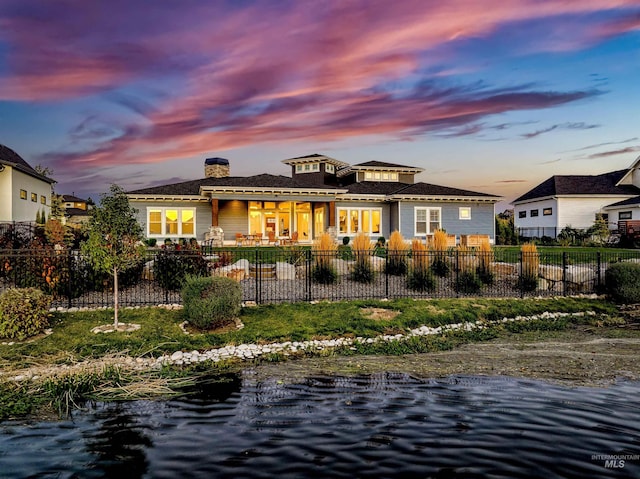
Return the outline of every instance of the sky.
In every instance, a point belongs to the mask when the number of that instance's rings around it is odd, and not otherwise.
[[[424,168],[416,180],[502,196],[497,211],[548,177],[558,174],[597,174],[629,167],[640,154],[640,0],[324,0],[228,0],[0,0],[0,143],[10,147],[32,165],[50,168],[57,193],[96,199],[114,183],[128,190],[204,177],[204,158],[227,157],[233,177],[264,173],[290,175],[282,160],[317,152],[351,164],[375,160]]]

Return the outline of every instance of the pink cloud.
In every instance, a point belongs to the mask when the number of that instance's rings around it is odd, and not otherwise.
[[[7,73],[0,72],[0,99],[19,101],[58,101],[105,92],[121,92],[133,87],[142,90],[160,88],[167,94],[145,111],[145,120],[125,127],[120,136],[96,143],[92,148],[55,154],[61,168],[74,168],[80,163],[94,166],[165,161],[258,143],[307,140],[326,141],[365,135],[387,135],[398,137],[471,124],[484,117],[513,110],[547,108],[599,94],[594,91],[552,92],[523,86],[506,92],[428,84],[413,86],[430,66],[438,67],[444,61],[437,49],[462,39],[486,37],[507,24],[635,7],[634,0],[589,0],[565,2],[532,0],[442,1],[409,0],[390,3],[386,0],[282,3],[265,0],[237,7],[234,3],[185,1],[177,8],[161,2],[115,0],[109,3],[72,0],[66,2],[32,1],[28,10],[22,0],[6,0],[0,8],[0,41],[8,45],[6,56]],[[578,47],[589,40],[584,27],[574,25],[561,33]]]

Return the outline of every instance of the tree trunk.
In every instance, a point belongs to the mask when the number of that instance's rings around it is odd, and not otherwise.
[[[118,326],[118,271],[115,267],[113,272],[114,274],[114,327],[117,332]]]

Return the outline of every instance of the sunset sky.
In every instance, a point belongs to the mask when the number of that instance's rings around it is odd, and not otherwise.
[[[318,152],[352,164],[375,159],[425,168],[417,180],[500,195],[508,202],[553,174],[595,174],[628,167],[640,154],[640,0],[496,0],[336,1],[67,0],[0,0],[0,143],[10,147],[31,164],[52,168],[58,193],[97,198],[115,182],[128,190],[203,177],[203,159],[217,155],[229,159],[232,175],[290,174],[280,160]]]

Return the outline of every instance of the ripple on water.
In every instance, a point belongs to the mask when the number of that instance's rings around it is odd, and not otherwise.
[[[458,376],[424,381],[399,372],[356,376],[312,376],[293,384],[280,383],[276,378],[265,380],[231,378],[226,383],[214,382],[200,384],[190,396],[168,401],[101,404],[90,410],[75,412],[71,421],[4,424],[0,429],[0,469],[3,477],[129,477],[364,477],[614,477],[640,476],[640,461],[626,461],[624,469],[605,469],[603,460],[591,460],[592,454],[637,454],[640,449],[640,426],[635,399],[640,391],[640,383],[622,383],[606,388],[569,388],[526,379]]]

